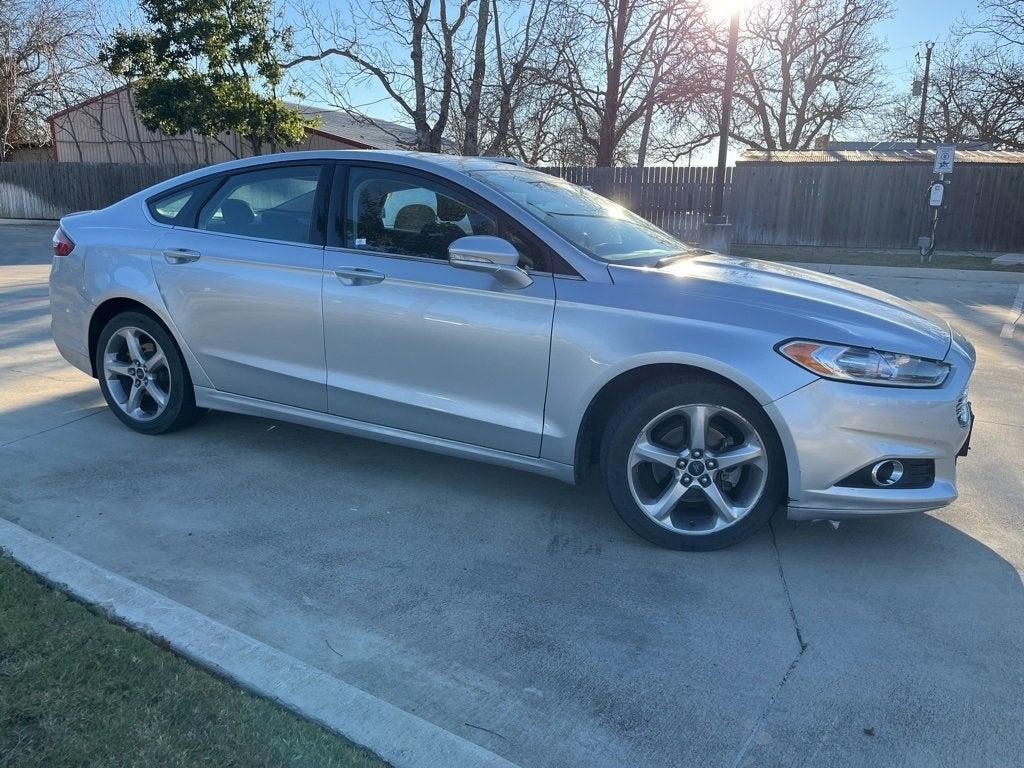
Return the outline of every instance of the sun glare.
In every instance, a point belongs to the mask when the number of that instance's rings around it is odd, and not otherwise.
[[[742,13],[753,5],[753,0],[706,0],[707,11],[712,18],[727,19],[737,13]]]

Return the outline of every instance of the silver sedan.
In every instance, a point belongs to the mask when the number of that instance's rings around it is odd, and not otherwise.
[[[67,361],[97,378],[109,407],[130,428],[153,435],[184,427],[208,408],[270,417],[523,469],[574,483],[599,465],[615,509],[632,529],[651,542],[679,549],[713,549],[748,538],[780,507],[799,520],[932,510],[956,499],[956,457],[966,452],[972,417],[967,391],[975,357],[971,344],[945,322],[886,294],[806,270],[694,250],[607,199],[548,175],[498,161],[410,153],[353,151],[282,154],[236,161],[176,177],[100,210],[66,216],[54,236],[51,294],[54,340]]]

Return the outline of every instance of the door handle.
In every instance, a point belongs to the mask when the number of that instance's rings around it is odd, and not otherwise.
[[[335,275],[344,285],[351,286],[366,285],[379,283],[384,280],[386,276],[382,273],[374,270],[355,267],[342,267],[334,270]]]
[[[170,249],[163,251],[163,255],[166,261],[171,264],[181,264],[194,262],[201,257],[200,252],[189,249]]]

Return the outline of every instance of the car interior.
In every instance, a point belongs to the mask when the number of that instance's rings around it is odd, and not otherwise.
[[[315,189],[271,207],[259,209],[241,195],[235,196],[238,190],[215,206],[207,217],[200,216],[200,227],[209,231],[286,241],[299,242],[306,241],[309,235]]]
[[[496,234],[496,221],[492,216],[475,211],[457,200],[424,188],[399,184],[392,180],[372,179],[358,185],[355,196],[356,210],[354,230],[351,235],[356,248],[445,260],[448,256],[448,247],[458,238],[472,234]]]

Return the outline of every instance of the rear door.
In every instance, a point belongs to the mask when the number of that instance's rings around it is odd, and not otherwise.
[[[463,189],[430,175],[411,172],[398,167],[352,165],[347,171],[347,186],[340,182],[331,204],[334,222],[325,254],[324,311],[330,412],[337,415],[427,435],[532,456],[539,456],[554,302],[554,280],[547,267],[544,249],[517,230],[498,212]],[[514,242],[534,280],[530,286],[514,290],[503,286],[491,275],[455,268],[447,262],[447,245],[468,233],[498,235]]]
[[[307,409],[326,411],[326,372],[321,298],[324,216],[332,164],[302,162],[265,165],[228,174],[183,221],[176,215],[174,229],[160,242],[161,254],[153,258],[154,271],[164,300],[179,331],[218,390]],[[160,200],[150,202],[150,213],[159,220]]]

